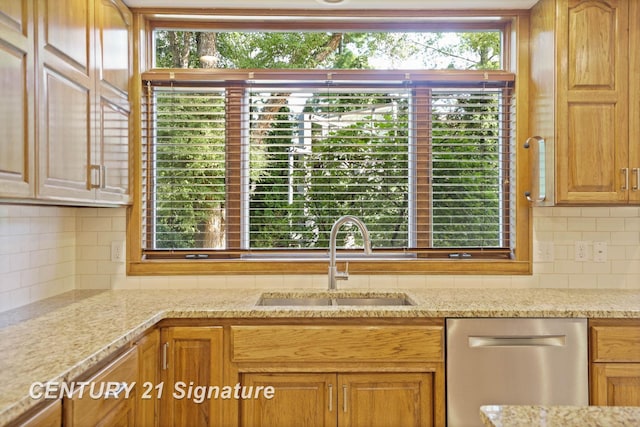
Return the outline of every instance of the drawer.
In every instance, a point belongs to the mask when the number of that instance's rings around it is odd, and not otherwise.
[[[442,326],[314,326],[274,325],[272,326],[235,326],[231,328],[232,346],[232,358],[234,362],[422,362],[443,362],[443,339],[444,335]]]
[[[86,389],[82,397],[75,391],[71,398],[65,398],[63,405],[64,409],[64,426],[110,425],[117,420],[115,424],[119,425],[125,420],[124,424],[133,425],[133,410],[136,398],[137,386],[135,386],[126,400],[124,391],[117,397],[112,396],[95,398],[91,396]],[[96,387],[102,384],[117,382],[131,384],[137,382],[138,366],[138,357],[137,348],[133,347],[86,381]],[[97,394],[100,388],[95,388]]]
[[[590,331],[591,335],[591,362],[640,362],[640,326],[630,325],[628,326],[592,326]]]

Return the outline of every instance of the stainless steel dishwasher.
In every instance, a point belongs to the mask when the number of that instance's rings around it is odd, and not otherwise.
[[[447,399],[447,413],[448,427],[463,427],[482,426],[479,409],[483,405],[506,404],[531,405],[537,404],[554,405],[588,405],[588,384],[587,319],[489,318],[463,319],[447,319],[446,325],[447,337],[446,357]]]

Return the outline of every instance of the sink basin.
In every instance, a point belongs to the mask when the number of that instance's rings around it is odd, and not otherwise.
[[[262,296],[256,305],[267,306],[327,306],[332,305],[332,298],[314,297],[280,297]]]
[[[295,294],[290,295],[284,294],[271,294],[263,294],[256,305],[261,306],[410,306],[415,305],[407,295],[401,293],[387,294],[339,294],[335,295],[329,294],[305,295]]]

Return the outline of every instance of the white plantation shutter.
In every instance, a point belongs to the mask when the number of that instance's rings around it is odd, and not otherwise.
[[[339,216],[349,214],[361,217],[370,230],[374,249],[408,250],[419,256],[466,256],[470,252],[509,256],[514,246],[512,196],[514,185],[513,135],[514,108],[509,81],[475,83],[467,81],[455,84],[419,82],[388,83],[344,82],[325,84],[310,82],[252,82],[204,84],[184,81],[180,87],[161,82],[150,82],[145,96],[143,157],[144,207],[143,248],[149,252],[187,250],[192,257],[204,250],[208,256],[234,257],[247,252],[327,250],[330,227]],[[361,247],[360,232],[347,228],[339,237],[341,247]]]

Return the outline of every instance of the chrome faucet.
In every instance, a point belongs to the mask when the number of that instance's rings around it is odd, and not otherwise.
[[[330,260],[328,274],[329,283],[328,284],[328,289],[333,290],[337,289],[337,280],[348,280],[348,263],[347,265],[347,269],[343,272],[338,271],[336,263],[336,241],[339,228],[344,224],[349,222],[355,224],[359,229],[362,235],[364,242],[364,250],[367,255],[372,254],[370,237],[369,232],[365,224],[357,217],[349,215],[346,215],[341,217],[333,224],[330,235]]]

